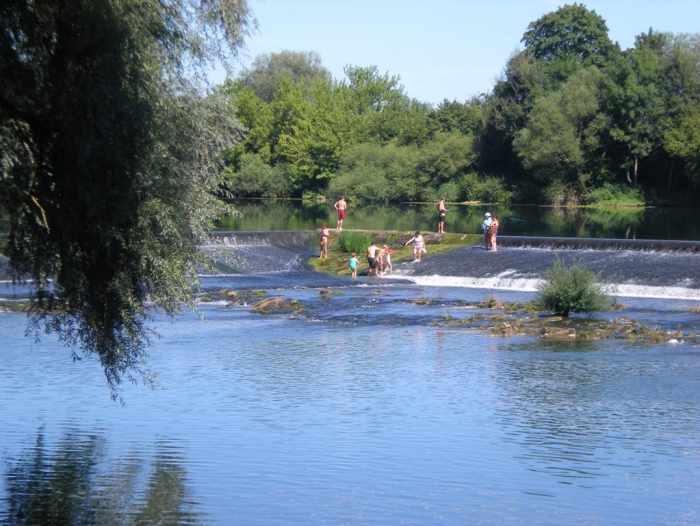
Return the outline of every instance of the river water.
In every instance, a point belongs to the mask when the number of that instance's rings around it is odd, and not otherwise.
[[[450,204],[446,220],[446,232],[478,233],[486,211],[499,215],[501,234],[519,236],[542,236],[631,239],[700,240],[700,216],[696,208],[594,208],[487,205],[464,205]],[[219,226],[220,230],[243,231],[307,230],[318,229],[324,221],[333,229],[336,225],[336,213],[331,202],[282,201],[270,200],[242,200],[232,203],[238,214],[220,219]],[[367,230],[437,231],[437,219],[436,204],[405,204],[397,205],[363,204],[351,202],[344,228]]]
[[[684,343],[653,344],[621,341],[547,342],[534,337],[494,338],[474,330],[434,326],[442,316],[466,317],[482,311],[466,304],[489,298],[523,302],[533,298],[532,285],[555,257],[584,260],[621,291],[627,311],[598,316],[629,316],[668,330],[698,333],[699,253],[690,250],[624,246],[616,248],[507,244],[495,254],[472,248],[414,263],[397,264],[395,277],[352,280],[309,272],[303,261],[315,251],[312,232],[222,234],[217,244],[204,248],[221,259],[219,270],[202,276],[203,292],[260,290],[299,301],[305,310],[293,315],[261,315],[244,306],[202,294],[201,315],[189,314],[173,322],[157,315],[151,325],[160,335],[150,350],[149,367],[158,372],[161,390],[126,384],[122,392],[125,406],[111,401],[98,364],[94,360],[70,361],[71,351],[47,336],[38,344],[25,336],[26,317],[12,313],[0,314],[0,471],[0,524],[262,524],[395,525],[532,524],[698,524],[700,516],[700,348]],[[0,291],[6,299],[26,291],[5,284]],[[418,297],[433,300],[427,305],[413,304]]]

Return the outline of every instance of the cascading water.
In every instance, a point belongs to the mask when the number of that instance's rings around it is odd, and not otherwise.
[[[599,274],[612,295],[688,299],[700,299],[700,242],[571,238],[551,238],[504,236],[499,238],[500,250],[495,253],[486,251],[479,247],[464,248],[445,254],[427,258],[418,263],[395,263],[395,273],[390,278],[404,278],[422,285],[526,291],[535,291],[544,271],[552,267],[557,257],[568,264],[577,263]],[[343,278],[314,274],[305,269],[304,261],[315,254],[317,239],[315,231],[288,231],[284,232],[219,232],[214,237],[215,244],[201,247],[214,256],[218,266],[213,276],[235,275],[254,276],[279,274],[289,278],[290,272],[297,283],[317,285],[325,280],[337,281]]]
[[[688,299],[700,299],[700,243],[687,242],[577,239],[573,238],[511,238],[501,238],[498,252],[489,252],[480,247],[465,248],[416,263],[398,265],[395,275],[424,285],[531,291],[535,291],[544,271],[552,267],[557,258],[568,264],[576,263],[599,274],[612,295]]]
[[[303,269],[303,260],[312,254],[312,243],[316,237],[313,232],[297,231],[287,232],[217,232],[212,238],[213,244],[203,245],[201,249],[211,255],[215,263],[213,274],[265,274],[296,271]],[[212,270],[203,270],[203,275],[212,274]]]

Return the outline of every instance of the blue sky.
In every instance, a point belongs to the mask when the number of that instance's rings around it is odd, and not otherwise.
[[[463,101],[490,90],[511,55],[521,48],[520,40],[529,23],[567,3],[550,0],[428,0],[248,0],[259,23],[259,29],[249,40],[237,70],[250,64],[256,55],[284,51],[315,51],[335,78],[343,78],[343,68],[348,64],[359,66],[376,65],[381,72],[399,76],[409,96],[425,102],[438,103],[445,99]],[[700,1],[674,0],[592,0],[580,2],[603,17],[607,24],[610,37],[624,48],[632,47],[635,36],[652,28],[656,31],[679,33],[700,33]],[[216,84],[223,79],[223,73],[218,72],[211,78]]]

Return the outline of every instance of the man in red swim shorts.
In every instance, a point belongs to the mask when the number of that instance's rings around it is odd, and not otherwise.
[[[337,210],[338,214],[337,230],[339,231],[342,230],[342,226],[346,213],[347,207],[347,203],[346,198],[344,195],[341,199],[334,204],[334,208]]]

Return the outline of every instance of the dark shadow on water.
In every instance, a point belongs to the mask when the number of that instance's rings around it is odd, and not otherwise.
[[[85,433],[75,430],[67,430],[55,445],[48,444],[43,429],[39,429],[33,446],[26,449],[22,458],[8,460],[5,466],[6,510],[0,509],[0,524],[13,526],[24,525],[60,526],[71,525],[191,525],[202,524],[203,515],[194,511],[196,504],[191,498],[182,451],[171,443],[165,442],[158,443],[152,459],[138,452],[117,458],[108,455],[107,440],[99,434]]]

